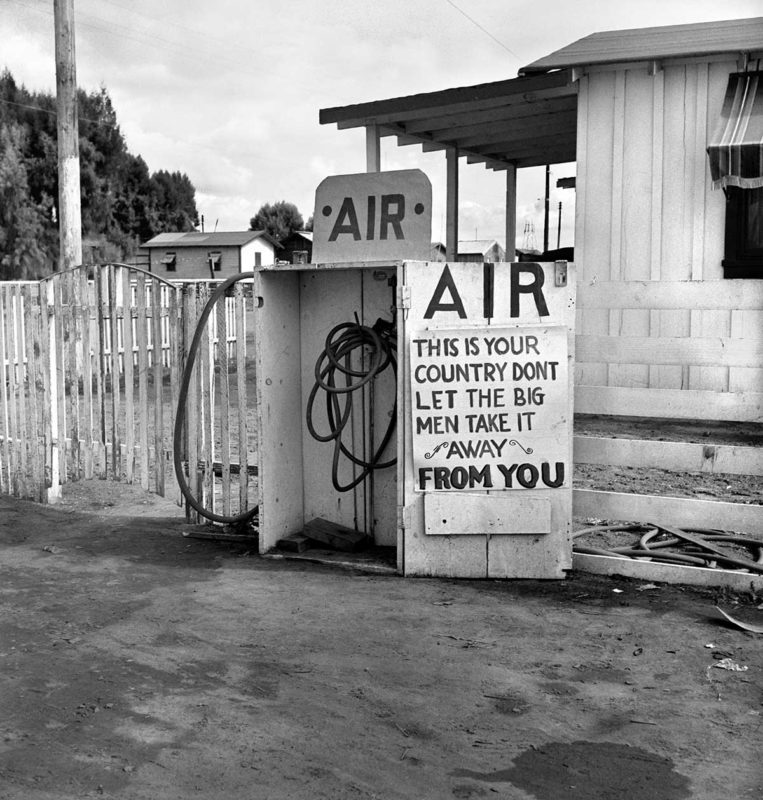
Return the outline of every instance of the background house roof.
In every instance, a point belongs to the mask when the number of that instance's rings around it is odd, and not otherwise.
[[[263,238],[277,248],[281,246],[265,231],[253,231],[218,232],[207,233],[194,231],[190,232],[171,232],[159,234],[140,246],[147,248],[158,247],[166,248],[171,247],[200,247],[243,246],[256,239]]]
[[[500,247],[500,244],[494,239],[485,239],[481,240],[459,240],[458,245],[458,254],[477,253],[485,254],[493,247],[497,245]]]
[[[520,69],[520,75],[543,73],[556,69],[578,66],[636,61],[648,61],[674,57],[685,57],[709,55],[718,53],[763,51],[763,17],[756,18],[611,31],[593,33],[542,58]]]
[[[483,163],[491,169],[505,169],[509,164],[524,167],[575,161],[576,155],[577,84],[570,82],[570,72],[564,71],[471,86],[320,110],[320,124],[336,123],[339,129],[377,125],[382,136],[396,135],[399,144],[421,144],[426,151],[456,147],[469,163]]]

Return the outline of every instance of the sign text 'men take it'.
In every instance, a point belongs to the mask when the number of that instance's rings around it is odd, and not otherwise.
[[[428,260],[431,244],[431,222],[432,190],[428,177],[420,170],[393,171],[332,176],[323,180],[317,188],[314,215],[313,246],[313,263],[325,263],[385,260]]]

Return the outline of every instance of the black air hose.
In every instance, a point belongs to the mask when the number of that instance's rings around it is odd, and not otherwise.
[[[374,470],[390,467],[396,463],[396,457],[383,462],[381,458],[395,431],[397,412],[396,400],[384,435],[379,445],[367,460],[359,457],[342,442],[342,434],[352,417],[353,393],[370,383],[389,367],[397,377],[396,338],[393,323],[380,319],[371,327],[351,322],[342,323],[331,330],[326,339],[325,348],[319,356],[315,366],[315,383],[310,393],[307,405],[306,421],[310,434],[320,442],[334,442],[332,469],[332,484],[337,491],[347,491],[358,485]],[[329,430],[327,434],[318,434],[313,419],[313,407],[319,390],[324,390]],[[338,475],[341,454],[362,470],[348,484],[341,484]],[[371,362],[366,369],[355,369],[351,366],[353,353],[366,349]]]
[[[173,444],[173,455],[175,474],[181,492],[187,503],[202,516],[214,522],[233,525],[249,522],[258,512],[258,506],[234,516],[224,516],[205,509],[193,495],[184,475],[181,448],[186,412],[186,401],[196,356],[206,322],[214,306],[230,287],[239,281],[252,278],[254,273],[250,272],[235,275],[227,279],[214,290],[206,304],[199,319],[188,353],[180,387],[174,427]],[[246,446],[246,442],[239,445]]]

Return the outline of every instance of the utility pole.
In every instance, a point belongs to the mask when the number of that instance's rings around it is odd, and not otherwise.
[[[59,238],[60,246],[59,269],[67,269],[82,264],[80,171],[78,143],[77,88],[75,53],[74,0],[54,0],[56,75],[59,197],[58,210]]]
[[[559,201],[558,206],[558,216],[557,239],[557,249],[560,249],[561,232],[562,212],[562,201]]]

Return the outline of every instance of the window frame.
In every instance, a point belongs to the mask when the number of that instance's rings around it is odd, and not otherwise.
[[[763,279],[763,245],[759,248],[747,248],[745,242],[747,235],[748,206],[752,191],[763,193],[763,189],[745,189],[734,186],[726,186],[725,191],[726,197],[724,255],[722,262],[725,279],[744,278]]]

